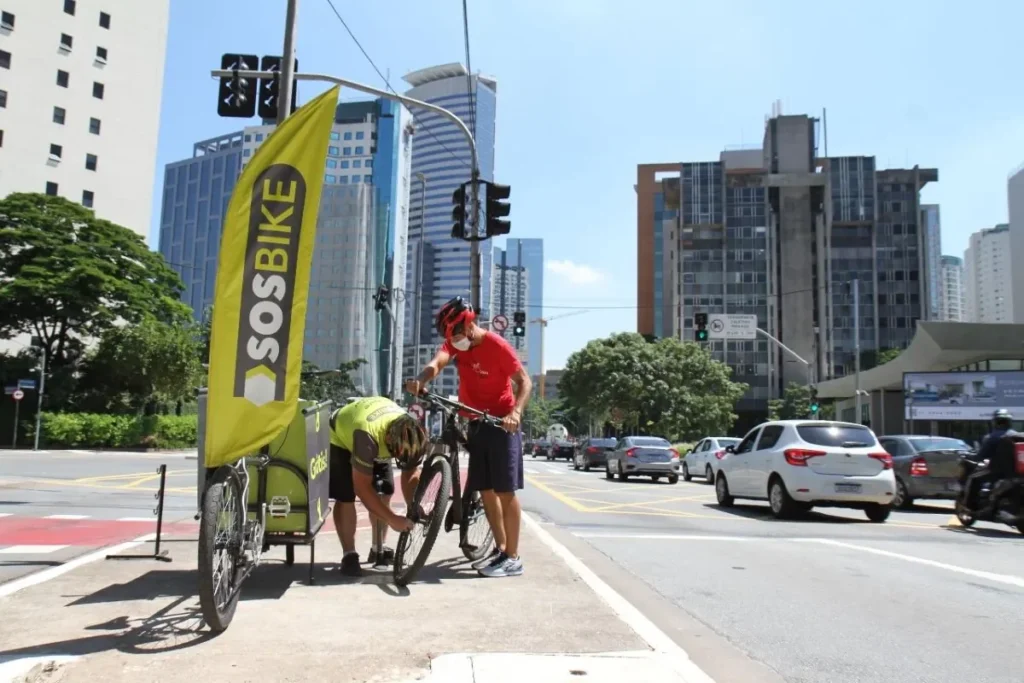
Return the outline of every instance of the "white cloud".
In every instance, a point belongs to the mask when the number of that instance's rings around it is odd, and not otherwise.
[[[545,264],[545,269],[572,285],[592,285],[603,281],[605,278],[604,274],[589,266],[584,264],[579,264],[569,260],[548,260]]]

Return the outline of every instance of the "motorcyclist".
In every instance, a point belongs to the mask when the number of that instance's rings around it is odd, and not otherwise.
[[[969,503],[968,508],[972,508],[976,500],[977,493],[985,482],[994,482],[1003,475],[993,464],[997,455],[999,444],[1003,437],[1020,434],[1012,428],[1013,418],[1012,414],[1006,409],[998,409],[992,415],[992,430],[984,439],[977,455],[977,461],[988,461],[989,464],[981,467],[968,478]],[[983,517],[989,514],[998,498],[997,491],[993,489],[986,506],[977,512],[976,517]]]

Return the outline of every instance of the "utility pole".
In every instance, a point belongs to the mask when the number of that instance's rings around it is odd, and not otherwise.
[[[294,74],[295,52],[294,43],[297,18],[297,10],[298,0],[287,0],[284,40],[280,73],[277,122],[279,126],[289,116],[294,86]]]
[[[45,378],[47,359],[47,349],[44,341],[40,336],[38,345],[40,349],[41,357],[40,380],[39,386],[33,450],[38,452],[41,427],[42,406],[45,389]]]
[[[854,278],[852,282],[854,321],[855,380],[856,408],[856,420],[857,424],[863,424],[862,417],[862,401],[860,379],[861,360],[860,335],[859,289],[859,279]]]
[[[425,225],[425,205],[427,182],[426,174],[417,171],[416,176],[421,183],[420,202],[420,215],[418,237],[416,254],[417,254],[416,270],[414,278],[414,344],[414,371],[417,372],[423,365],[420,360],[421,330],[422,307],[423,269]]]

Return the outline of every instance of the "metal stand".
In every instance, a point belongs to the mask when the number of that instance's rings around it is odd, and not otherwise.
[[[372,547],[375,551],[375,555],[374,568],[385,568],[389,566],[388,562],[383,558],[384,538],[386,523],[375,518],[371,518],[373,533]],[[384,502],[385,493],[383,480],[376,480],[374,483],[378,497]]]
[[[157,526],[154,553],[148,554],[107,555],[105,559],[121,560],[134,559],[145,559],[156,560],[164,562],[171,562],[172,558],[168,557],[168,550],[161,551],[162,524],[163,514],[166,473],[166,464],[161,464],[156,472],[160,475],[160,483],[159,490],[154,496],[158,501],[157,506],[153,513],[157,515]]]

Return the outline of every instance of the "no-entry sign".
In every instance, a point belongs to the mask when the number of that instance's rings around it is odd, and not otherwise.
[[[23,399],[24,397],[24,393],[22,390],[18,389],[19,390],[14,391],[12,395],[12,397],[15,401],[19,401]]]

